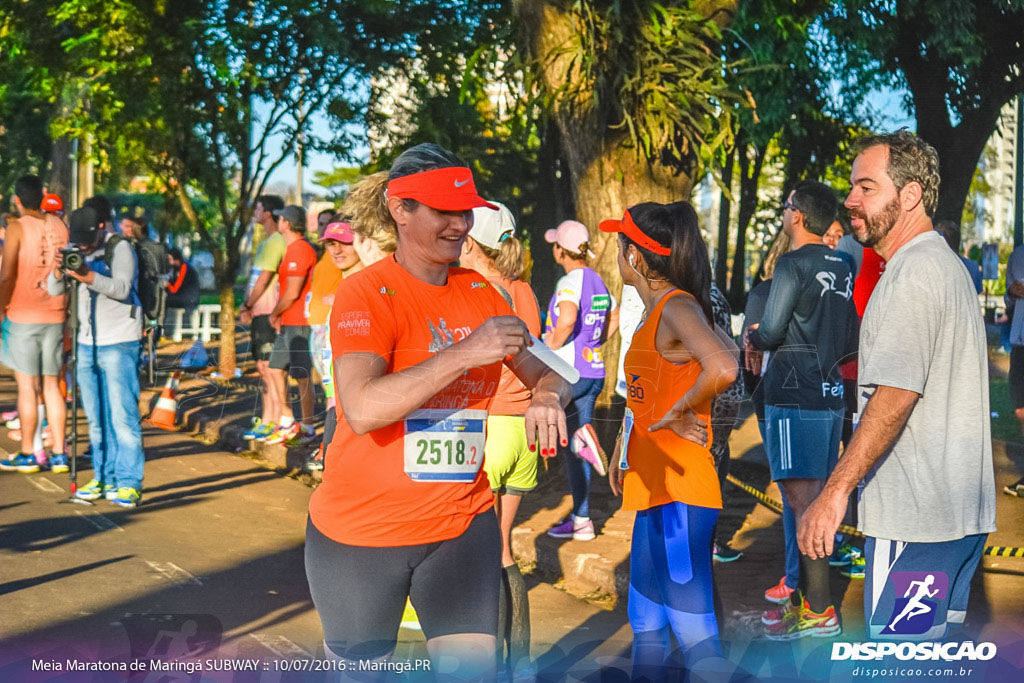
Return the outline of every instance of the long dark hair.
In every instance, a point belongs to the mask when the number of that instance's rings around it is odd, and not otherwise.
[[[710,291],[712,275],[707,247],[700,232],[698,216],[690,203],[682,201],[670,204],[642,203],[629,208],[632,219],[645,234],[670,250],[669,255],[660,255],[646,249],[623,234],[619,235],[626,245],[632,244],[642,252],[653,276],[660,276],[679,289],[692,295],[701,307],[709,323],[714,323]]]

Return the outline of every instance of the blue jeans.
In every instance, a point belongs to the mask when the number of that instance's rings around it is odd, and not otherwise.
[[[138,405],[140,390],[138,375],[139,342],[134,341],[100,346],[80,346],[77,373],[82,404],[88,419],[94,478],[105,484],[142,490],[144,456],[140,415]]]
[[[572,399],[566,408],[566,416],[568,435],[571,443],[572,435],[582,426],[591,422],[596,401],[602,389],[604,380],[600,378],[583,378],[572,386],[573,394]],[[560,448],[565,466],[565,471],[573,501],[572,514],[581,517],[589,517],[589,489],[592,471],[591,465],[577,456],[568,448]]]

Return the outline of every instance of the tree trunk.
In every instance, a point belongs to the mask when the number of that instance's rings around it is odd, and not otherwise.
[[[749,146],[738,139],[737,146],[739,157],[740,179],[740,195],[737,222],[735,251],[732,274],[728,296],[729,303],[733,310],[742,310],[745,306],[746,282],[746,240],[748,227],[757,207],[759,181],[767,149],[767,144],[761,147],[755,145]]]
[[[576,218],[590,229],[592,249],[597,256],[589,263],[603,278],[610,291],[620,299],[622,284],[617,265],[617,241],[614,236],[598,232],[597,227],[601,220],[621,217],[628,206],[645,201],[665,203],[688,199],[694,184],[695,158],[691,167],[681,170],[639,158],[635,150],[626,148],[627,136],[620,130],[608,128],[592,113],[581,114],[567,102],[560,102],[556,96],[552,115],[560,130],[564,153],[575,189]],[[572,83],[580,72],[570,51],[563,49],[572,42],[574,30],[572,19],[564,9],[564,3],[554,0],[515,0],[514,10],[529,53],[540,62],[542,88],[548,93],[559,93],[567,83]],[[618,336],[604,345],[603,352],[606,368],[605,389],[601,401],[607,403],[614,389],[618,356]],[[728,23],[737,0],[705,0],[699,4],[702,11],[722,24]]]
[[[229,378],[234,376],[236,365],[236,335],[235,296],[233,283],[223,283],[218,277],[218,285],[221,309],[218,324],[221,330],[221,335],[219,347],[219,361],[218,370],[223,377]]]
[[[538,193],[528,220],[523,221],[530,229],[530,251],[533,262],[531,285],[541,305],[545,306],[553,293],[555,284],[563,272],[554,262],[551,247],[544,239],[545,232],[575,215],[572,184],[568,168],[561,151],[562,143],[558,126],[550,119],[542,127],[542,137],[538,154]]]
[[[728,194],[723,191],[721,196],[718,220],[718,234],[714,275],[715,283],[722,292],[727,291],[729,229],[731,214],[731,200]],[[731,192],[733,176],[734,154],[734,147],[728,151],[721,174],[722,185]]]
[[[998,121],[999,110],[995,107],[994,114],[986,112],[965,119],[948,133],[940,133],[944,126],[934,121],[934,113],[920,112],[917,117],[918,134],[936,148],[939,157],[941,180],[938,204],[934,220],[948,219],[960,223],[974,173],[988,140]],[[944,129],[950,129],[947,122]],[[941,116],[945,117],[945,112],[941,112]]]
[[[72,202],[72,186],[74,181],[73,172],[75,162],[72,159],[72,139],[66,136],[54,140],[52,146],[50,170],[48,178],[47,187],[49,192],[59,195],[67,204],[65,208],[68,214],[76,207],[71,206]],[[86,198],[78,197],[79,203]]]

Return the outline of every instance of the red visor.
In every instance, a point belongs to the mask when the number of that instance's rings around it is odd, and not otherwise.
[[[397,178],[388,182],[387,193],[389,198],[413,199],[439,211],[465,211],[480,207],[498,210],[497,206],[489,203],[477,194],[471,170],[465,167],[448,167],[418,173]]]
[[[599,226],[600,231],[612,233],[619,232],[624,234],[640,246],[656,254],[666,256],[670,254],[670,249],[662,245],[644,233],[636,224],[627,210],[621,220],[610,219],[601,222]]]

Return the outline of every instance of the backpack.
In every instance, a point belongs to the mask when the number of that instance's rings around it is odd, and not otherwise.
[[[133,244],[138,266],[138,276],[133,291],[139,299],[143,315],[150,321],[159,321],[164,309],[166,294],[163,284],[166,275],[171,271],[166,248],[160,243],[143,238]],[[117,235],[111,235],[106,241],[104,257],[108,267],[112,268],[113,253],[117,244],[127,238]],[[131,316],[135,318],[134,308]]]

